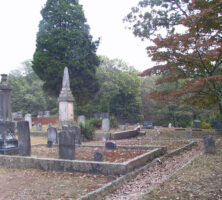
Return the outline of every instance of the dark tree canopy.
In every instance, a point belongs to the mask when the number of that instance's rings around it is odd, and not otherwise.
[[[146,48],[147,52],[157,64],[155,66],[144,71],[140,76],[151,75],[160,75],[157,84],[170,83],[180,81],[182,84],[177,89],[171,90],[155,91],[150,94],[149,97],[166,102],[184,103],[188,104],[197,105],[201,107],[218,104],[220,109],[220,113],[222,113],[222,29],[222,0],[177,0],[144,0],[139,2],[139,8],[135,9],[128,16],[128,21],[134,23],[133,28],[135,34],[143,38],[152,39],[153,45]],[[140,7],[148,11],[143,14],[139,15]],[[157,34],[159,30],[166,30],[164,34]],[[183,31],[178,29],[179,24]]]
[[[43,18],[40,22],[39,27],[39,31],[37,35],[36,48],[33,59],[33,64],[32,68],[44,83],[43,88],[49,93],[58,96],[61,88],[62,79],[64,67],[67,66],[69,70],[70,80],[70,86],[74,96],[78,104],[85,104],[91,99],[98,90],[98,83],[95,75],[97,66],[99,65],[99,58],[95,55],[99,41],[93,42],[92,37],[89,33],[89,27],[86,23],[86,19],[81,5],[79,5],[78,0],[47,0],[45,7],[42,9],[41,13]]]

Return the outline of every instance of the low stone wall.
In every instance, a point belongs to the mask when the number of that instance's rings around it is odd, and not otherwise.
[[[117,140],[130,138],[135,137],[139,135],[140,128],[138,127],[132,130],[128,130],[124,131],[116,132],[110,134],[110,139],[113,140]]]
[[[183,147],[175,150],[169,154],[166,154],[159,158],[154,159],[153,161],[140,168],[136,169],[136,170],[126,174],[126,175],[120,177],[113,181],[108,183],[102,187],[85,195],[81,196],[83,197],[78,198],[78,200],[91,200],[89,199],[97,200],[102,199],[105,195],[114,191],[122,185],[134,178],[139,174],[152,167],[158,164],[159,164],[160,160],[162,162],[166,160],[167,160],[168,157],[171,157],[191,148],[198,143],[195,141],[187,145],[186,145]]]
[[[0,156],[0,166],[8,167],[13,168],[19,168],[24,169],[33,168],[48,171],[74,172],[91,173],[95,174],[114,175],[122,175],[127,173],[138,167],[145,165],[149,161],[157,157],[166,153],[166,147],[160,147],[146,153],[136,157],[126,162],[121,163],[101,162],[92,161],[70,160],[57,159],[41,158],[33,157],[11,156]]]

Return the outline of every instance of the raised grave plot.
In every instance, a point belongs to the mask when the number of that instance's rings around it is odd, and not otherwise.
[[[98,151],[103,153],[103,157],[105,162],[124,162],[128,160],[148,152],[151,150],[149,149],[140,149],[142,148],[134,149],[130,149],[118,148],[114,150],[102,148],[103,147],[86,147],[88,146],[80,147],[76,146],[75,151],[75,160],[79,160],[92,161],[94,160],[94,153]],[[40,145],[32,147],[32,155],[39,157],[46,158],[59,158],[58,155],[58,147],[56,146],[51,147],[53,148],[48,148],[44,145]]]
[[[30,157],[14,156],[0,156],[0,165],[2,166],[16,168],[30,168],[41,169],[47,171],[57,171],[78,172],[99,174],[110,175],[118,175],[125,174],[137,168],[145,165],[146,163],[151,161],[155,158],[165,154],[167,150],[166,147],[156,146],[122,146],[118,146],[118,150],[105,150],[105,159],[110,159],[116,162],[111,162],[103,161],[105,162],[91,161],[94,154],[93,152],[100,150],[100,151],[104,151],[104,146],[94,146],[89,147],[83,146],[85,147],[77,147],[76,152],[76,157],[80,157],[84,155],[87,157],[91,157],[89,161],[87,160],[68,160],[52,158],[42,158],[35,156]],[[35,153],[43,156],[45,151],[46,151],[46,147],[38,149],[38,147],[43,145],[37,145],[33,148]],[[56,157],[56,148],[49,148],[48,154]],[[37,146],[37,151],[34,150]],[[78,151],[81,152],[83,153],[77,153]],[[90,154],[89,151],[93,151]]]

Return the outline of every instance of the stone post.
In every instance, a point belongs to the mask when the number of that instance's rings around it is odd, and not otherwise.
[[[29,122],[27,121],[20,121],[17,123],[18,135],[18,140],[19,154],[23,156],[30,156],[31,154],[31,146],[30,137]]]

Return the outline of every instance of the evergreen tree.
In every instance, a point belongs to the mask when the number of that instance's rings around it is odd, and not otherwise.
[[[58,97],[61,87],[62,79],[64,67],[67,66],[69,70],[70,80],[70,86],[74,96],[78,104],[82,105],[92,98],[98,90],[98,82],[95,75],[97,66],[99,65],[99,60],[96,54],[97,47],[99,42],[97,41],[93,42],[92,37],[89,33],[89,27],[86,23],[86,19],[83,12],[82,7],[78,2],[78,0],[47,0],[45,7],[42,9],[41,13],[43,18],[40,22],[39,27],[39,31],[37,35],[37,39],[36,50],[33,57],[33,64],[32,68],[44,83],[43,88],[50,94],[57,95]]]

